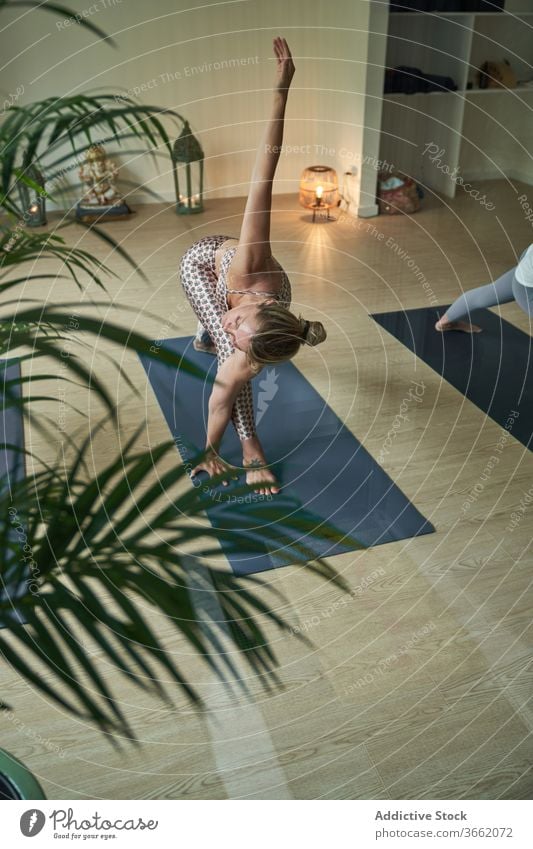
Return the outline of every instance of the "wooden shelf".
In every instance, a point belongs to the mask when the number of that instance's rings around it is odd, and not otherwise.
[[[458,91],[443,91],[421,92],[408,93],[402,92],[388,92],[383,94],[383,97],[388,98],[402,97],[403,98],[413,98],[418,96],[422,96],[426,97],[434,95],[453,95],[462,94],[462,91],[456,90]]]
[[[484,89],[476,88],[452,91],[443,91],[421,92],[410,93],[400,92],[386,92],[383,96],[387,98],[392,97],[401,97],[412,98],[418,96],[447,95],[480,94],[511,92],[516,93],[529,92],[533,92],[533,85],[531,86],[520,86],[513,88],[490,88]]]
[[[467,89],[462,93],[469,94],[473,93],[477,94],[500,93],[506,92],[507,93],[511,92],[516,93],[533,92],[533,85],[528,86],[519,86],[512,88],[503,87],[495,88],[488,88],[484,89],[478,88]]]
[[[385,68],[395,68],[407,65],[441,77],[450,77],[457,86],[456,90],[439,89],[425,92],[384,92],[382,96],[380,159],[395,163],[396,167],[448,197],[455,197],[456,183],[447,172],[428,167],[422,149],[429,142],[446,151],[447,164],[452,171],[465,161],[472,172],[480,160],[489,173],[495,160],[504,164],[499,168],[504,173],[525,167],[521,158],[526,155],[527,143],[522,145],[516,137],[526,133],[528,113],[532,107],[531,67],[533,63],[533,40],[530,35],[533,12],[509,9],[500,11],[460,12],[414,11],[389,13]],[[529,83],[513,88],[478,89],[475,71],[488,59],[500,59],[509,54],[516,76]],[[506,152],[512,146],[520,166],[515,166],[514,155]],[[475,158],[472,150],[484,151],[484,156]],[[466,88],[470,79],[475,87]],[[518,7],[526,4],[515,2]]]
[[[463,17],[496,17],[509,19],[521,17],[529,17],[533,16],[533,12],[529,12],[509,11],[505,10],[498,12],[459,12],[419,11],[389,12],[390,16],[399,16],[403,17],[410,16],[427,16],[448,18]]]

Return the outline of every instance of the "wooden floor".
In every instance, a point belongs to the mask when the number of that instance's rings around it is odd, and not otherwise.
[[[437,533],[331,559],[352,589],[348,595],[292,566],[262,575],[264,598],[273,604],[269,585],[285,594],[284,614],[312,640],[312,647],[271,630],[285,689],[268,695],[251,679],[249,698],[219,686],[162,621],[157,626],[208,703],[206,714],[195,714],[178,694],[176,712],[122,684],[102,661],[102,672],[112,680],[143,746],[116,752],[98,732],[63,713],[5,667],[0,676],[1,697],[16,708],[14,720],[2,719],[2,744],[35,771],[50,798],[231,798],[360,799],[531,798],[533,787],[531,597],[533,504],[515,531],[507,530],[511,514],[532,484],[533,456],[518,441],[508,440],[498,464],[467,513],[461,507],[486,467],[502,429],[368,318],[372,312],[450,303],[461,291],[489,281],[512,266],[533,235],[516,198],[529,188],[500,181],[479,185],[496,207],[491,213],[459,188],[456,200],[444,203],[430,195],[417,215],[360,220],[341,215],[335,223],[312,224],[293,196],[275,196],[271,230],[274,252],[292,280],[294,309],[327,325],[329,341],[298,356],[297,365],[366,448],[377,458],[412,379],[424,382],[423,402],[413,405],[382,465],[401,489],[435,527]],[[107,281],[108,296],[93,288],[85,298],[100,302],[90,309],[157,338],[192,334],[196,326],[177,279],[178,258],[195,239],[210,233],[238,234],[244,200],[209,201],[204,216],[178,217],[169,205],[140,205],[134,218],[107,226],[145,270],[149,285],[132,273],[125,262],[75,225],[63,232],[70,243],[79,243],[110,265],[119,277]],[[135,357],[118,355],[141,394],[140,402],[103,356],[108,345],[98,344],[93,361],[120,402],[121,434],[106,428],[96,437],[93,458],[99,468],[146,416],[146,439],[152,446],[169,436],[163,417]],[[76,312],[80,297],[72,285],[57,280],[49,291],[50,303],[72,302]],[[500,310],[506,319],[528,332],[528,319],[513,303]],[[33,432],[31,445],[44,459],[54,459],[56,447]],[[84,421],[71,409],[65,410],[66,432],[73,432]],[[88,411],[86,394],[72,388],[68,400]],[[429,281],[424,288],[408,260],[413,259]],[[134,309],[109,313],[111,301]],[[98,419],[99,407],[91,401],[90,421]]]

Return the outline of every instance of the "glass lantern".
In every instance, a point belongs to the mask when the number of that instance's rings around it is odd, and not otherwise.
[[[301,176],[300,182],[299,201],[302,206],[313,211],[313,223],[317,213],[324,213],[327,220],[332,220],[329,209],[338,205],[339,200],[337,175],[335,170],[327,166],[315,165],[305,169]]]
[[[203,151],[198,141],[192,133],[188,122],[186,120],[183,129],[180,135],[174,143],[172,156],[176,197],[176,213],[181,214],[192,214],[203,212],[203,172],[204,156]],[[178,173],[178,163],[184,166],[180,168]],[[181,188],[179,180],[180,176],[182,181]]]
[[[42,192],[30,186],[19,179],[18,184],[18,190],[21,204],[24,210],[24,220],[27,227],[41,227],[47,224],[43,176],[36,166],[30,165],[24,171],[25,175],[38,187],[43,190]]]

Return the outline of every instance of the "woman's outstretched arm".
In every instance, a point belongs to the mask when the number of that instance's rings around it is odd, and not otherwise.
[[[271,111],[259,145],[254,166],[237,249],[232,264],[232,272],[236,274],[260,270],[265,259],[271,256],[270,243],[270,220],[272,197],[272,185],[282,145],[285,110],[289,89],[295,70],[290,51],[285,39],[277,37],[273,41],[274,51],[277,59],[276,74]]]

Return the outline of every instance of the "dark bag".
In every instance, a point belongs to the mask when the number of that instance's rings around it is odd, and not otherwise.
[[[390,5],[390,11],[430,11],[433,6],[434,0],[391,0]]]
[[[428,74],[423,73],[419,68],[407,66],[399,66],[396,68],[385,72],[385,93],[404,93],[409,94],[421,92],[438,91],[456,91],[457,87],[453,79],[450,77]]]
[[[457,91],[457,86],[451,77],[438,75],[425,74],[424,79],[426,86],[424,91],[428,92],[433,91]]]

